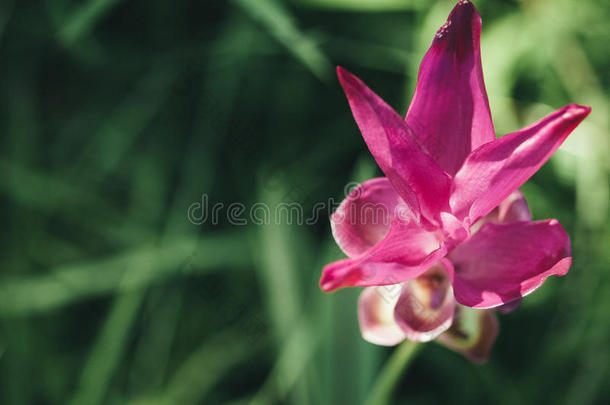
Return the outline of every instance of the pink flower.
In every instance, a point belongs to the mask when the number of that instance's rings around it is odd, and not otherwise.
[[[416,91],[404,120],[360,80],[339,66],[337,71],[355,119],[374,158],[387,177],[368,180],[350,193],[330,219],[336,243],[350,257],[330,264],[324,268],[320,283],[323,290],[329,291],[348,286],[401,286],[390,301],[370,289],[363,290],[359,305],[360,321],[366,339],[381,344],[395,344],[406,337],[415,340],[430,340],[450,332],[456,312],[470,314],[468,307],[483,309],[511,305],[541,286],[549,275],[566,275],[571,263],[570,238],[557,220],[531,221],[527,204],[517,189],[538,170],[570,133],[590,112],[591,108],[572,104],[564,107],[526,128],[496,139],[483,79],[480,55],[481,18],[469,1],[459,1],[437,34],[421,65]],[[387,315],[373,310],[380,299],[391,302],[391,319],[376,319]],[[493,329],[489,316],[490,311],[476,311],[481,324]],[[389,326],[382,334],[372,331],[379,325]],[[426,316],[415,314],[415,305],[421,305]]]
[[[466,355],[472,362],[485,362],[498,332],[498,324],[494,311],[468,308],[456,303],[448,271],[454,266],[448,259],[442,259],[421,275],[403,283],[365,288],[359,299],[358,308],[358,317],[363,337],[369,342],[381,345],[395,345],[406,339],[423,342],[435,339],[447,346]],[[487,223],[508,223],[518,221],[531,221],[531,215],[526,202],[520,191],[515,191],[495,209],[470,228],[473,233]],[[520,306],[520,299],[496,308],[502,312],[509,312]]]

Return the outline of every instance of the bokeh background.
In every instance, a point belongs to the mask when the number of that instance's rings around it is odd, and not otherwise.
[[[338,63],[357,74],[402,114],[407,110],[421,58],[455,2],[442,0],[275,0],[191,1],[63,0],[28,2],[5,0],[0,3],[0,239],[0,404],[47,404],[92,405],[215,404],[361,404],[393,349],[373,346],[360,338],[356,316],[357,288],[324,295],[317,285],[323,263],[343,257],[331,239],[327,212],[311,224],[280,223],[235,225],[221,214],[217,222],[188,220],[188,209],[207,195],[209,205],[243,203],[248,208],[258,202],[274,207],[283,202],[302,204],[306,213],[331,197],[340,202],[346,184],[379,175],[359,133],[333,71]],[[500,319],[501,331],[488,365],[477,365],[435,343],[424,345],[394,391],[392,403],[607,404],[610,398],[610,232],[608,228],[609,174],[610,3],[604,0],[475,1],[483,20],[483,67],[498,136],[515,130],[570,102],[593,105],[593,113],[571,136],[559,152],[523,187],[536,219],[557,217],[571,234],[575,261],[567,277],[550,279],[515,312]]]

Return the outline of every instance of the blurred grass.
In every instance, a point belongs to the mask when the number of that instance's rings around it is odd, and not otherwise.
[[[324,295],[317,286],[322,265],[343,256],[331,240],[326,211],[315,224],[231,225],[223,214],[216,224],[195,225],[187,219],[187,208],[207,194],[211,203],[266,203],[272,207],[294,202],[304,204],[306,216],[317,202],[342,198],[344,186],[379,174],[361,139],[332,70],[339,63],[359,75],[402,113],[414,89],[419,61],[455,2],[446,0],[245,0],[199,2],[83,1],[62,0],[43,4],[7,1],[0,4],[1,97],[0,102],[0,200],[3,227],[0,284],[0,404],[17,404],[360,404],[364,402],[391,350],[362,341],[356,319],[357,288]],[[536,218],[558,217],[572,237],[574,264],[568,276],[548,281],[519,311],[501,318],[501,331],[489,365],[477,366],[437,345],[426,345],[398,384],[391,403],[527,403],[606,404],[610,398],[610,350],[609,196],[610,70],[610,3],[603,1],[534,0],[524,1],[474,1],[483,17],[483,66],[497,134],[510,132],[569,102],[593,105],[593,113],[543,169],[523,189]]]
[[[263,25],[275,39],[281,43],[314,74],[322,80],[328,80],[332,69],[329,61],[313,40],[297,28],[289,13],[283,9],[281,3],[275,0],[234,0],[235,3]]]
[[[309,7],[336,10],[363,11],[377,12],[384,11],[392,11],[411,10],[424,7],[425,2],[421,0],[293,0],[295,3]]]

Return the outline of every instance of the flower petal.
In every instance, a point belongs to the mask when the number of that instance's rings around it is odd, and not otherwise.
[[[483,363],[487,361],[492,347],[498,334],[499,328],[497,318],[493,311],[485,310],[479,310],[461,306],[456,307],[455,321],[449,330],[438,337],[437,341],[453,350],[463,354],[471,361],[475,363]]]
[[[338,76],[348,99],[352,112],[367,145],[378,164],[397,192],[416,215],[420,213],[430,220],[436,219],[441,210],[448,211],[448,201],[451,184],[451,179],[420,147],[402,118],[389,106],[360,80],[342,68],[337,67]]]
[[[397,217],[393,222],[388,235],[360,257],[340,260],[324,267],[320,283],[322,289],[328,292],[342,287],[353,286],[364,286],[396,284],[418,276],[438,260],[443,257],[446,252],[445,246],[440,243],[437,233],[427,231],[419,227],[412,221],[405,221]]]
[[[358,319],[362,335],[365,340],[378,345],[393,346],[404,340],[406,336],[402,330],[394,320],[394,307],[399,296],[401,287],[399,284],[384,286],[365,288],[360,295],[358,302]]]
[[[452,175],[456,173],[469,153],[480,145],[495,140],[495,135],[482,73],[480,50],[481,19],[475,8],[470,2],[460,1],[451,12],[446,23],[439,30],[430,48],[420,66],[417,88],[405,119],[424,148],[446,172]]]
[[[522,299],[518,299],[502,305],[495,308],[497,311],[503,314],[507,314],[512,312],[516,310],[521,307],[522,303]]]
[[[522,193],[518,190],[516,190],[489,213],[475,223],[471,229],[471,233],[475,233],[482,225],[488,222],[497,223],[503,223],[523,221],[531,221],[531,214],[527,202]]]
[[[405,283],[397,303],[394,309],[394,319],[409,340],[424,342],[434,339],[449,328],[452,323],[456,304],[453,294],[450,279],[443,265],[439,262],[423,274]]]
[[[503,223],[523,221],[531,221],[532,217],[526,200],[523,195],[519,190],[514,190],[497,208],[497,217],[494,222]]]
[[[448,256],[454,266],[453,287],[456,300],[461,304],[476,308],[491,308],[516,300],[530,293],[542,285],[548,276],[566,274],[571,264],[570,238],[556,219],[535,222],[515,222],[504,224],[487,223],[467,241],[453,250]]]
[[[453,214],[460,219],[469,217],[470,223],[474,223],[489,212],[532,176],[556,150],[570,133],[590,112],[592,108],[571,104],[544,118],[537,123],[520,131],[509,134],[492,142],[483,145],[470,154],[454,179],[454,190],[451,196],[450,204]]]
[[[386,236],[397,210],[403,207],[408,210],[390,183],[386,178],[375,178],[365,182],[353,189],[331,216],[331,226],[334,239],[346,255],[353,257],[363,254]]]

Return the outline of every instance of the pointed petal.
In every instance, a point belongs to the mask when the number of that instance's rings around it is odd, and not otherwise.
[[[480,145],[495,140],[495,135],[482,73],[480,50],[481,19],[474,6],[469,2],[461,1],[454,8],[445,24],[439,30],[429,50],[421,63],[416,91],[406,116],[407,123],[423,146],[444,170],[451,175],[456,173],[469,153]]]
[[[549,275],[566,275],[571,263],[571,254],[569,237],[557,220],[551,220],[532,222],[515,222],[504,224],[487,223],[467,241],[453,250],[448,256],[454,266],[454,276],[453,285],[455,297],[460,304],[476,308],[490,308],[511,302],[530,293],[542,285]]]
[[[388,346],[395,346],[406,338],[404,333],[394,320],[394,307],[400,293],[401,284],[385,286],[375,287],[368,287],[364,289],[360,295],[358,302],[358,318],[361,332],[364,339],[374,344]]]
[[[392,224],[390,231],[386,237],[360,257],[340,260],[324,267],[320,283],[322,289],[328,292],[342,287],[353,286],[364,286],[396,284],[418,276],[447,253],[446,248],[441,245],[436,233],[427,231],[418,227],[412,222],[403,221],[397,217]]]
[[[485,310],[480,310],[459,306],[456,309],[456,313],[453,325],[449,330],[438,337],[437,341],[451,349],[465,355],[468,359],[474,363],[483,363],[487,361],[491,350],[498,334],[499,328],[498,322],[496,316],[493,311]]]
[[[342,68],[337,67],[338,76],[348,99],[352,112],[367,145],[378,164],[389,180],[396,191],[403,199],[413,212],[417,213],[421,212],[427,219],[434,220],[441,210],[448,211],[448,199],[451,183],[449,176],[436,164],[432,158],[422,151],[406,124],[398,114],[360,80]]]
[[[489,212],[532,176],[556,150],[570,133],[589,113],[592,108],[571,104],[544,118],[537,123],[520,131],[512,133],[478,148],[470,154],[454,179],[454,190],[451,197],[450,203],[453,214],[460,219],[469,218],[472,224]]]
[[[386,236],[390,229],[390,225],[398,209],[404,209],[405,215],[410,215],[407,208],[386,178],[376,178],[367,181],[354,188],[331,216],[331,226],[334,239],[342,250],[350,257],[355,257],[363,254]]]
[[[424,342],[434,339],[449,328],[452,323],[456,304],[453,294],[450,279],[443,265],[439,262],[423,274],[405,283],[397,303],[394,309],[394,319],[409,340]]]

